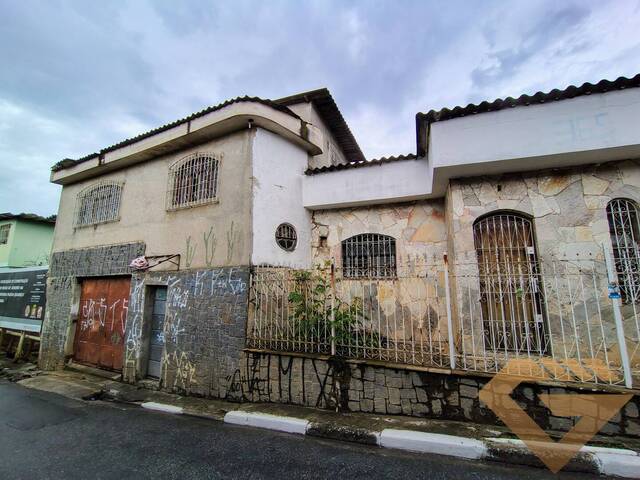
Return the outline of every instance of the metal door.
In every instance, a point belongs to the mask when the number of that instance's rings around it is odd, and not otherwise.
[[[123,363],[124,336],[129,297],[130,277],[114,277],[112,278],[103,278],[87,279],[82,281],[80,306],[75,338],[74,358],[77,362],[107,369],[121,371]]]
[[[149,355],[147,371],[147,376],[155,378],[159,378],[161,374],[161,367],[165,341],[164,335],[166,298],[167,292],[166,287],[156,287],[154,293],[154,299],[152,313],[152,318],[151,331],[149,343]]]
[[[539,288],[540,279],[531,221],[521,215],[501,213],[485,217],[474,224],[474,241],[477,254],[480,279],[481,307],[486,347],[493,351],[498,350],[525,351],[529,353],[545,354],[547,347],[547,338],[542,306],[542,293]]]

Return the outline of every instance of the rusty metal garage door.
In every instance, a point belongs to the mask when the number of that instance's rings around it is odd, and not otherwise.
[[[121,370],[123,363],[123,353],[125,326],[129,297],[130,277],[114,277],[112,278],[100,278],[83,280],[78,322],[76,328],[74,358],[77,362],[111,370]]]

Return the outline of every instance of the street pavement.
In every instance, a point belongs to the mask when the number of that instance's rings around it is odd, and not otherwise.
[[[184,479],[261,478],[306,479],[326,478],[339,479],[475,479],[564,480],[597,478],[583,474],[555,474],[541,469],[469,461],[434,455],[415,454],[360,445],[236,426],[192,417],[159,413],[115,403],[75,401],[52,393],[27,389],[19,385],[0,380],[0,479],[156,479],[167,478]]]

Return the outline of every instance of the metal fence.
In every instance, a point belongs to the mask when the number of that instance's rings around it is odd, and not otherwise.
[[[250,348],[276,351],[330,354],[353,359],[370,359],[393,363],[482,372],[497,372],[509,364],[511,374],[562,381],[630,386],[634,375],[640,381],[639,298],[617,299],[614,281],[625,272],[607,271],[607,263],[594,260],[553,260],[530,263],[497,265],[489,271],[476,264],[399,264],[393,277],[345,277],[340,269],[331,267],[309,270],[260,267],[253,271],[247,343]]]

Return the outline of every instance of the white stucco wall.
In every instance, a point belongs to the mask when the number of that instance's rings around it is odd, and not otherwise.
[[[311,214],[302,206],[302,182],[308,159],[306,152],[290,142],[264,129],[256,129],[253,145],[253,200],[252,207],[253,239],[252,264],[257,265],[263,264],[307,268],[311,267],[311,248],[310,244],[311,228]],[[275,232],[278,225],[286,222],[294,226],[297,232],[298,240],[296,248],[293,252],[288,252],[280,248],[275,241]]]
[[[345,155],[328,127],[324,122],[311,102],[304,102],[292,105],[288,107],[301,117],[305,121],[318,128],[322,134],[324,142],[322,146],[323,152],[319,155],[309,157],[309,168],[315,168],[343,163],[347,162]]]
[[[485,170],[494,168],[516,170],[566,166],[583,162],[587,159],[592,162],[613,160],[637,156],[640,152],[640,88],[631,88],[626,90],[582,96],[571,99],[490,112],[433,123],[431,127],[429,145],[429,157],[435,169],[452,166],[477,166],[484,171],[471,173],[499,173]],[[506,160],[539,159],[548,156],[548,164],[521,162],[502,167],[488,164]],[[586,155],[589,151],[598,153],[592,157]]]
[[[304,176],[304,207],[311,209],[319,209],[365,205],[375,203],[387,203],[419,200],[431,197],[432,176],[426,157],[414,160],[406,160]]]

